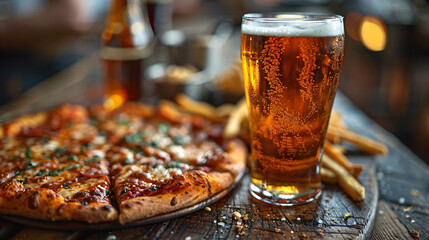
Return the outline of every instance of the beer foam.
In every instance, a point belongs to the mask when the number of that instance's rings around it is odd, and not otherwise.
[[[272,36],[283,37],[319,37],[338,36],[344,34],[344,29],[342,21],[329,21],[325,22],[317,21],[305,21],[300,20],[296,21],[276,22],[260,22],[256,21],[247,23],[242,25],[241,31],[245,34],[258,35]]]

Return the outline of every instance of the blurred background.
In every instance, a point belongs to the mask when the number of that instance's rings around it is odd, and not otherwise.
[[[241,15],[250,12],[307,12],[336,13],[345,16],[346,42],[345,59],[339,89],[370,117],[396,136],[420,157],[429,163],[429,48],[429,0],[216,0],[149,0],[141,3],[148,8],[142,13],[148,15],[154,34],[155,50],[144,64],[144,78],[158,79],[165,75],[177,82],[182,82],[186,78],[205,85],[206,91],[223,91],[224,95],[213,95],[208,101],[215,104],[237,101],[241,95],[240,83],[218,85],[218,90],[213,82],[229,81],[239,74],[240,29]],[[107,0],[0,0],[0,105],[4,105],[16,98],[21,94],[83,58],[98,51],[111,3]],[[166,89],[173,91],[187,91],[190,95],[195,94],[195,84],[187,89],[161,85],[161,97],[172,96]],[[201,77],[197,72],[204,72],[210,83]],[[202,92],[197,92],[194,98],[202,98]],[[179,62],[186,58],[186,63]]]

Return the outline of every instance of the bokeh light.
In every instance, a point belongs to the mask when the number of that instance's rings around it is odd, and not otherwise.
[[[375,51],[380,51],[384,50],[386,45],[387,39],[387,32],[386,27],[384,23],[381,19],[377,17],[372,15],[368,15],[363,18],[360,29],[360,38],[364,46],[370,50]]]
[[[113,94],[106,98],[106,99],[103,104],[104,108],[109,112],[117,108],[123,104],[126,100],[127,99],[126,94],[126,93],[123,89],[122,91],[118,91],[118,92]]]

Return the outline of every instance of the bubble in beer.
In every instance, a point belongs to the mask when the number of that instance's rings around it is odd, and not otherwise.
[[[287,198],[291,196],[303,196],[316,191],[320,186],[320,178],[318,174],[318,163],[322,148],[331,109],[341,68],[343,56],[344,38],[342,20],[314,21],[303,23],[299,20],[281,19],[281,20],[261,23],[255,20],[243,21],[242,32],[242,59],[245,88],[249,103],[249,116],[252,135],[251,139],[252,155],[251,168],[252,184],[265,191],[281,195]]]

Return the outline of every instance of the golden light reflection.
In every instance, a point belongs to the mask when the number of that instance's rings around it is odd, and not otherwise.
[[[266,185],[263,183],[265,182],[261,180],[253,177],[251,181],[257,185],[261,186],[266,186],[264,187],[260,187],[265,189],[266,190],[271,192],[275,192],[277,194],[290,195],[294,195],[299,193],[299,189],[295,186],[280,186]]]
[[[362,42],[367,49],[374,51],[380,51],[384,50],[386,45],[387,39],[387,32],[386,27],[384,23],[381,19],[377,17],[372,15],[364,16],[360,29],[360,37]]]
[[[287,195],[295,195],[299,193],[299,191],[297,187],[295,186],[286,186],[276,187],[268,186],[267,189],[269,191],[273,191],[273,190],[280,193],[280,194]]]
[[[111,111],[117,108],[123,104],[125,102],[126,98],[126,93],[123,91],[118,91],[118,93],[113,94],[108,97],[107,98],[104,102],[103,105],[106,110],[110,112]]]
[[[305,18],[305,16],[304,15],[296,14],[280,14],[275,17],[279,18],[288,19],[292,19]]]

